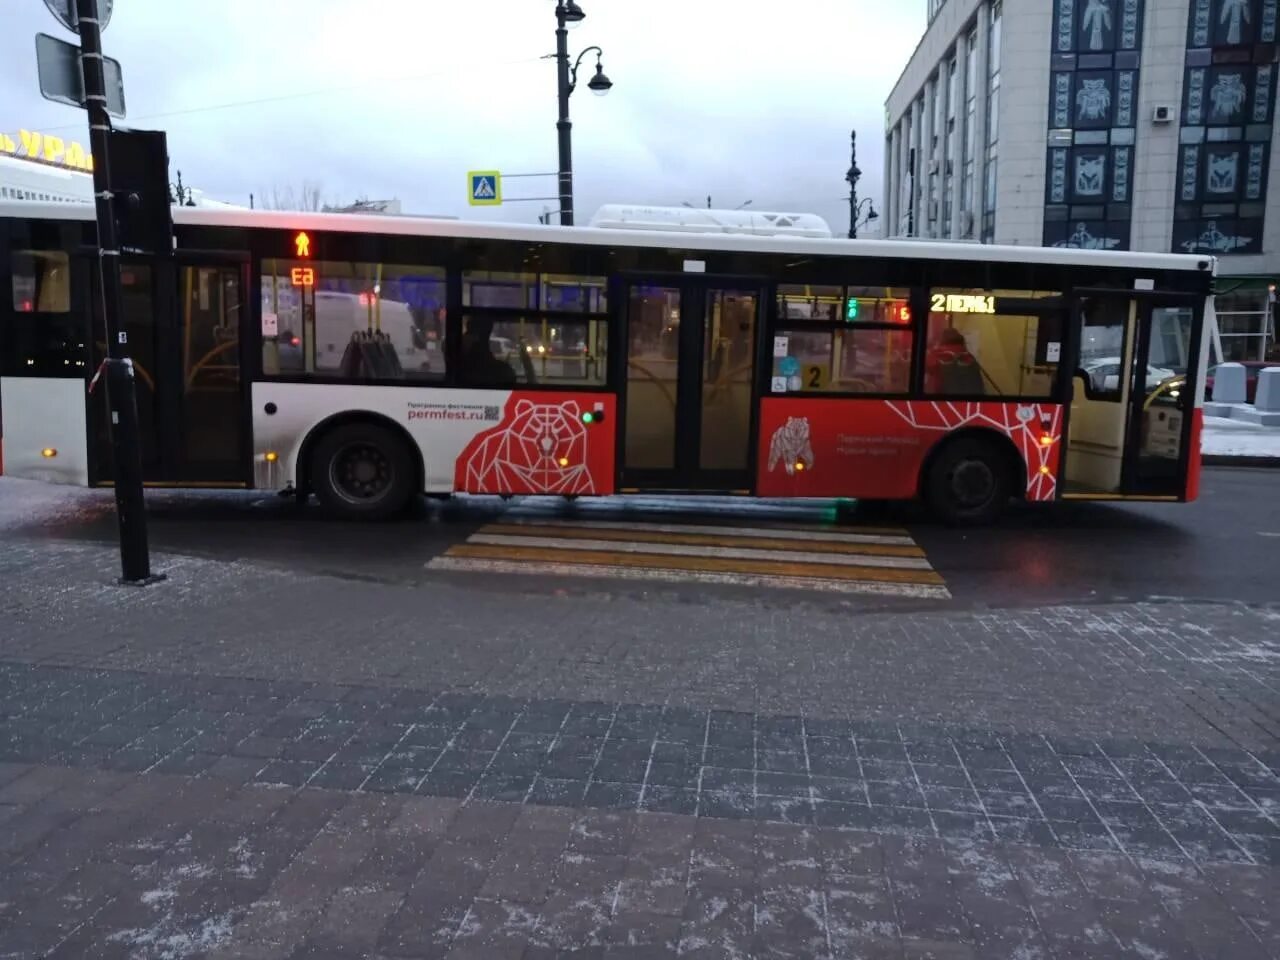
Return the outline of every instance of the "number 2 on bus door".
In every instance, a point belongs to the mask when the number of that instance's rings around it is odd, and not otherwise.
[[[805,365],[804,372],[804,390],[820,391],[826,388],[829,377],[829,370],[825,365],[815,364]]]

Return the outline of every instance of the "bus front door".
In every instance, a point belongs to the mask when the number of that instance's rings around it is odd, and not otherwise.
[[[1116,293],[1079,296],[1073,304],[1071,349],[1075,355],[1064,467],[1064,497],[1177,497],[1184,493],[1188,469],[1192,388],[1197,366],[1195,310],[1191,304]]]
[[[755,284],[682,277],[630,282],[626,303],[626,343],[621,488],[640,489],[743,491],[750,489],[754,454],[755,364],[763,291]]]

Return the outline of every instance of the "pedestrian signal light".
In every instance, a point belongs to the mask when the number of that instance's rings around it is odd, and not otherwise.
[[[859,315],[859,301],[855,298],[848,298],[846,305],[846,314],[845,318],[847,322],[852,322],[857,320]]]
[[[296,256],[299,258],[310,258],[311,254],[310,249],[310,245],[311,241],[309,235],[304,231],[296,234],[295,238]]]

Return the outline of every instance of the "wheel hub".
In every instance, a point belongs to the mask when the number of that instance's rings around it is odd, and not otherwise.
[[[996,487],[996,479],[990,465],[980,460],[965,460],[956,465],[951,477],[951,488],[956,501],[965,508],[972,508],[982,506],[990,500]]]
[[[384,495],[391,488],[394,477],[394,470],[388,457],[376,446],[365,443],[353,443],[342,449],[332,461],[331,476],[334,488],[346,499],[353,502],[368,502]]]

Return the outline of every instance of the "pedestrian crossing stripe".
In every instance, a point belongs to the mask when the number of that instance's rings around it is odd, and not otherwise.
[[[830,527],[762,524],[740,527],[716,525],[593,520],[559,520],[524,517],[507,517],[489,524],[426,565],[434,570],[724,584],[943,599],[950,597],[943,578],[932,568],[923,550],[903,531],[836,530]]]

